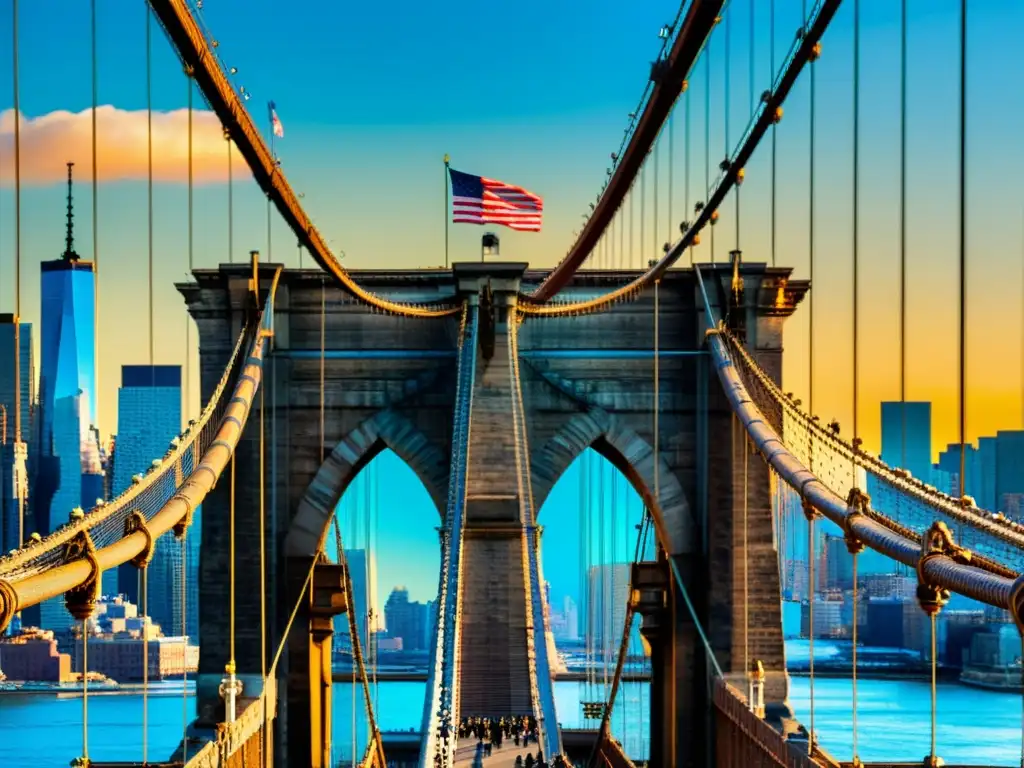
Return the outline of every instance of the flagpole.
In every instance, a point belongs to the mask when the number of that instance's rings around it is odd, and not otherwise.
[[[276,165],[275,138],[273,120],[273,102],[268,102],[268,119],[270,123],[270,151],[272,162],[272,174],[273,170]],[[271,244],[272,240],[271,233],[272,205],[269,193],[267,199],[267,255],[268,263],[272,261],[272,253]]]
[[[444,210],[445,232],[445,268],[449,269],[449,168],[450,158],[447,152],[444,156],[444,176],[445,196]]]

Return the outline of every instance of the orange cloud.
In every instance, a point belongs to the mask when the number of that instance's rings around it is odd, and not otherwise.
[[[92,111],[88,109],[80,112],[56,111],[34,118],[21,115],[20,132],[21,156],[20,170],[22,183],[28,185],[47,185],[66,179],[66,162],[75,162],[75,179],[90,181],[92,177],[91,143],[92,139]],[[147,114],[146,110],[126,111],[106,104],[96,109],[97,173],[99,182],[148,179],[147,136]],[[188,175],[188,113],[185,108],[152,114],[153,179],[159,182],[186,182]],[[212,111],[193,110],[192,143],[193,177],[196,184],[226,182],[228,173],[227,150],[220,121]],[[0,186],[11,187],[14,183],[14,140],[15,112],[9,109],[0,113]],[[249,177],[249,170],[237,149],[232,145],[232,172],[236,178]]]

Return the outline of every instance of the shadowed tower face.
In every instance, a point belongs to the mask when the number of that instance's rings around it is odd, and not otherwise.
[[[284,541],[284,556],[267,562],[268,616],[276,616],[275,645],[344,492],[367,464],[385,448],[394,451],[419,478],[437,510],[444,512],[461,490],[465,497],[458,576],[458,625],[446,663],[454,672],[451,708],[460,717],[536,716],[550,755],[560,749],[543,600],[539,526],[536,513],[569,465],[591,447],[621,471],[656,518],[659,543],[678,568],[725,674],[745,680],[748,655],[764,664],[766,703],[783,708],[788,688],[782,637],[779,577],[767,469],[751,463],[749,510],[742,497],[745,446],[737,439],[733,414],[708,359],[692,270],[672,271],[662,282],[657,306],[649,293],[603,314],[551,319],[515,319],[518,285],[539,279],[516,263],[459,264],[452,273],[364,273],[356,277],[371,290],[412,300],[459,292],[474,307],[480,339],[460,355],[460,317],[422,320],[368,313],[333,286],[323,290],[319,272],[285,270],[278,286],[273,346],[265,364],[267,539]],[[650,648],[658,682],[651,693],[652,744],[675,765],[695,761],[696,729],[707,706],[699,638],[663,563],[651,563],[641,631]],[[200,563],[202,653],[197,689],[199,717],[214,722],[223,705],[217,693],[231,637],[222,607],[228,599],[228,483],[220,483],[204,501],[203,555]],[[243,321],[251,267],[223,265],[219,270],[196,270],[194,283],[179,286],[199,329],[203,395],[213,392]],[[744,264],[746,332],[748,345],[771,377],[781,373],[783,322],[795,305],[777,303],[780,284],[799,299],[807,285],[789,281],[789,270]],[[275,748],[286,764],[307,764],[313,710],[310,681],[320,679],[313,630],[290,633],[279,718],[289,733]],[[260,462],[258,420],[250,420],[235,452],[236,578],[241,584],[259,582]],[[247,698],[259,692],[260,634],[245,630],[236,637],[235,658]],[[747,509],[751,536],[759,548],[750,565],[750,603],[737,588],[737,539]],[[725,265],[707,272],[712,307],[718,314],[729,300],[733,272]],[[241,627],[256,626],[260,595],[244,590],[234,596]],[[568,289],[570,299],[611,287],[610,277],[584,275]],[[469,393],[469,430],[462,430],[456,394]],[[653,345],[656,311],[659,325],[659,389],[655,390]],[[544,535],[544,550],[556,554],[575,544]],[[451,463],[464,455],[464,486]],[[607,606],[615,626],[624,607]],[[744,617],[749,610],[751,637],[744,643]],[[472,381],[462,380],[461,363],[471,365]]]

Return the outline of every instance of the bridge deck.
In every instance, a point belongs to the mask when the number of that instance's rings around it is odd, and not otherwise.
[[[483,765],[487,768],[514,768],[516,756],[522,756],[524,760],[527,754],[532,753],[535,759],[539,748],[536,743],[532,743],[527,747],[517,746],[510,740],[506,740],[500,749],[494,748],[490,757],[483,757]],[[456,751],[455,765],[467,768],[472,766],[477,746],[476,740],[470,739],[462,739]]]

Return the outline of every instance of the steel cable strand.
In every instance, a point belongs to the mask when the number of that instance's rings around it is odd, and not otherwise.
[[[638,107],[631,115],[631,120],[613,163],[613,173],[600,193],[594,210],[564,258],[529,296],[522,297],[541,303],[546,302],[564,288],[585,260],[591,256],[597,243],[621,205],[640,168],[644,163],[657,136],[672,110],[682,86],[706,46],[710,34],[728,3],[721,0],[694,0],[683,19],[684,2],[680,7],[656,59],[655,70],[648,79]]]
[[[420,304],[397,302],[375,294],[359,286],[330,249],[326,241],[301,206],[299,199],[272,156],[261,134],[239,95],[230,83],[223,65],[185,0],[148,0],[183,65],[193,69],[196,82],[251,170],[254,178],[266,195],[272,200],[285,220],[322,269],[335,278],[344,290],[356,299],[385,312],[408,317],[442,317],[454,315],[461,311],[461,304],[455,303],[454,297]]]
[[[240,352],[253,335],[253,328],[247,327],[240,332],[221,378],[198,419],[191,421],[184,431],[172,443],[173,447],[161,460],[159,466],[153,466],[136,482],[111,501],[98,505],[82,518],[65,524],[43,539],[30,543],[13,553],[0,557],[0,578],[10,581],[21,580],[60,564],[64,546],[84,531],[91,532],[102,525],[116,538],[123,533],[124,519],[129,511],[146,502],[147,494],[164,479],[172,477],[177,463],[181,461],[209,436],[205,431],[207,427],[215,425],[228,404],[229,385],[235,377],[236,367],[241,360]],[[204,445],[198,452],[206,451]]]
[[[606,310],[618,303],[635,299],[640,292],[662,276],[687,250],[695,238],[711,220],[728,194],[736,185],[738,175],[770,128],[781,118],[781,108],[804,66],[815,53],[815,47],[835,15],[842,0],[819,0],[813,19],[806,31],[794,43],[782,64],[771,91],[766,93],[729,160],[729,167],[714,184],[706,203],[686,232],[656,264],[631,282],[598,297],[581,301],[540,303],[535,295],[520,294],[520,310],[527,316],[565,316],[586,314]]]
[[[734,362],[740,365],[737,370],[746,369],[759,383],[767,394],[791,418],[815,440],[847,462],[853,461],[855,456],[859,465],[900,492],[929,506],[956,521],[978,529],[1020,549],[1024,549],[1024,526],[1009,520],[1003,522],[990,513],[988,519],[981,510],[972,515],[966,510],[978,508],[966,506],[956,499],[929,486],[900,469],[890,467],[879,458],[865,451],[856,449],[839,436],[821,425],[817,419],[801,410],[792,399],[786,396],[752,358],[747,350],[728,331],[721,331],[723,341],[733,353]]]
[[[762,371],[756,377],[741,363],[736,368],[737,373],[760,410],[764,413],[766,404],[778,405],[769,391],[774,382]],[[908,538],[917,539],[934,520],[930,515],[920,530],[908,527],[880,512],[885,505],[881,488],[875,488],[875,505],[864,510],[864,514],[897,533]],[[992,572],[1012,578],[1018,573],[1017,569],[1010,567],[996,559],[974,552],[974,559],[977,564]],[[1001,552],[1012,561],[1020,561],[1020,551],[1001,538],[993,536],[990,530],[968,527],[968,531],[972,531],[979,535],[991,536],[1005,548]],[[727,333],[722,334],[727,343],[734,363],[743,359],[746,351],[736,339]],[[843,498],[854,484],[851,482],[841,487],[833,481],[828,481],[829,488]],[[930,509],[946,516],[952,524],[958,523],[943,510],[928,504]],[[898,504],[904,497],[896,486],[891,488]],[[849,461],[848,455],[840,455],[836,461],[845,467]],[[867,454],[861,452],[858,461],[859,466],[865,464]],[[809,455],[798,456],[807,466],[811,466]],[[792,452],[799,444],[790,439],[788,443]],[[873,474],[877,482],[884,483],[888,481]],[[758,398],[754,390],[764,393],[764,397]],[[804,430],[808,437],[812,439],[812,431]],[[782,434],[788,434],[793,431],[787,427]],[[793,422],[796,428],[802,428],[802,424]],[[834,438],[834,434],[829,431],[828,436]],[[898,477],[900,470],[894,470]],[[988,541],[983,544],[990,548]],[[749,355],[745,358],[749,364]],[[826,446],[825,451],[831,450]]]
[[[929,583],[949,589],[997,607],[1009,608],[1014,579],[979,568],[972,557],[970,564],[957,562],[947,556],[930,556],[922,561],[922,545],[919,538],[910,539],[891,531],[865,515],[857,514],[851,503],[837,496],[788,451],[776,432],[764,419],[737,376],[728,347],[720,331],[711,326],[706,336],[716,370],[730,404],[763,458],[791,488],[799,492],[807,505],[841,527],[869,547],[897,561],[913,567],[919,567]],[[703,283],[698,269],[698,280],[703,294]]]

